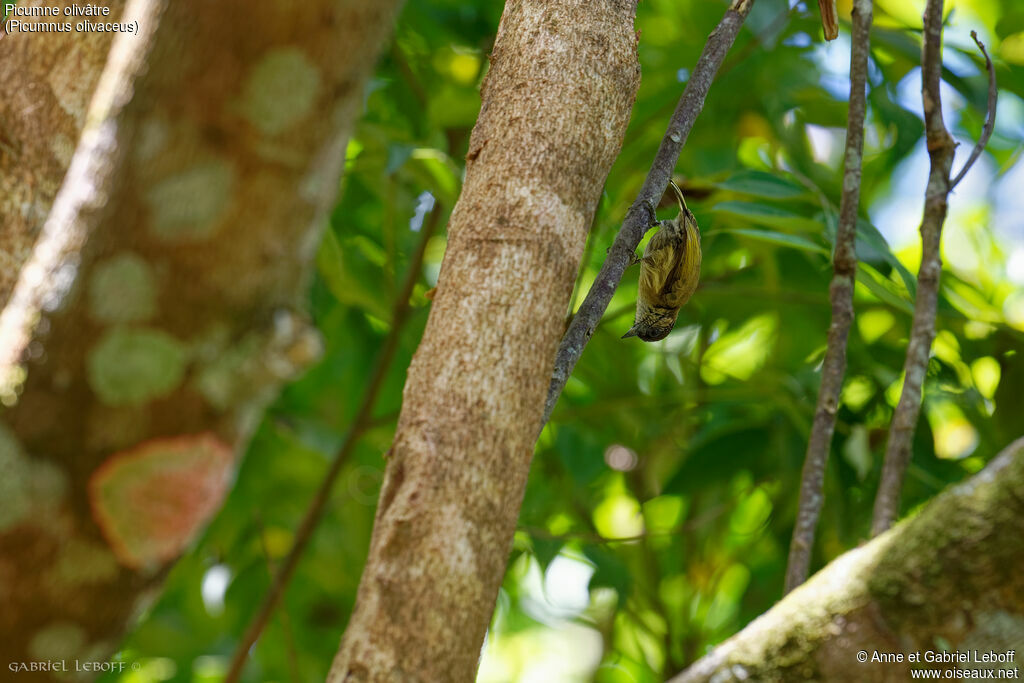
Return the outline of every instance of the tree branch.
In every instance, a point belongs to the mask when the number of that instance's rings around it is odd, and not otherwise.
[[[950,651],[971,649],[1005,651],[1019,645],[1024,611],[1024,575],[1018,570],[1024,558],[1024,495],[1024,441],[1024,437],[1007,446],[981,473],[935,497],[919,514],[866,544],[839,557],[772,608],[677,677],[670,683],[825,680],[840,683],[867,681],[895,683],[911,679],[906,652],[942,649],[937,643],[945,640]],[[904,663],[858,663],[857,652],[904,653]],[[932,668],[955,668],[955,664],[933,664]]]
[[[282,382],[305,369],[319,355],[319,337],[303,313],[312,255],[336,192],[348,134],[362,104],[362,86],[391,27],[398,0],[315,0],[292,7],[286,23],[268,3],[139,0],[125,11],[139,32],[117,36],[89,109],[82,137],[38,242],[0,318],[0,456],[4,471],[0,556],[6,590],[0,622],[0,661],[34,660],[33,643],[51,642],[50,657],[101,659],[114,646],[177,559],[216,511],[231,482],[236,458],[265,406]],[[296,95],[282,106],[281,87]],[[10,34],[1,46],[17,45],[20,37]],[[92,566],[86,583],[77,568]],[[53,624],[68,624],[53,636]]]
[[[984,45],[978,38],[976,31],[972,31],[971,36],[984,57],[989,80],[988,85],[987,114],[980,138],[963,167],[951,182],[951,189],[956,187],[980,156],[993,132],[996,114],[998,91],[994,66],[988,54]]]
[[[463,188],[451,216],[448,242],[426,328],[407,373],[400,416],[388,458],[368,554],[354,608],[327,680],[334,682],[364,680],[472,681],[504,573],[530,466],[550,373],[584,244],[611,165],[619,153],[639,82],[633,0],[521,0],[505,4],[481,93],[481,111],[471,134]],[[544,154],[524,154],[523,149],[544,149]]]
[[[665,191],[681,151],[696,119],[702,110],[705,99],[716,74],[751,8],[755,0],[733,0],[724,17],[711,34],[686,85],[652,165],[638,196],[631,206],[596,279],[560,343],[546,400],[541,428],[546,424],[565,385],[585,347],[599,323],[626,269],[632,261],[637,245],[656,220],[655,209]]]
[[[928,0],[923,18],[922,71],[922,96],[930,169],[920,230],[922,241],[922,255],[915,308],[904,368],[904,385],[892,420],[880,484],[875,503],[871,534],[877,535],[889,528],[898,515],[903,478],[912,454],[912,442],[922,402],[922,390],[935,329],[938,291],[942,267],[940,249],[942,227],[948,211],[948,195],[951,189],[950,172],[956,145],[943,123],[940,92],[942,61],[942,24],[943,0]]]
[[[265,627],[273,611],[293,576],[298,563],[322,517],[332,489],[359,438],[372,423],[372,413],[377,395],[386,378],[399,343],[402,332],[411,312],[410,299],[415,286],[419,280],[427,244],[436,231],[442,211],[438,202],[423,227],[420,239],[394,306],[391,328],[376,362],[373,373],[365,390],[360,407],[344,440],[329,467],[295,534],[293,545],[276,574],[259,608],[236,647],[224,683],[234,683],[239,679],[250,650]]]
[[[823,502],[826,464],[832,440],[841,389],[845,372],[848,333],[854,317],[853,298],[857,259],[855,248],[861,177],[866,101],[867,74],[872,16],[872,0],[856,0],[852,12],[851,65],[851,82],[844,168],[843,190],[833,258],[834,272],[830,288],[832,315],[815,414],[803,469],[798,513],[790,547],[785,586],[786,593],[807,580],[816,527]]]

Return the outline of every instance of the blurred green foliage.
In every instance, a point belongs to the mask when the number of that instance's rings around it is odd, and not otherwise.
[[[657,345],[618,339],[632,322],[637,273],[629,271],[538,443],[513,551],[482,661],[480,681],[659,681],[754,619],[779,597],[829,318],[829,256],[841,184],[841,150],[846,117],[848,32],[834,45],[822,46],[816,8],[759,0],[716,82],[676,170],[703,231],[703,281],[670,337]],[[319,256],[309,302],[328,349],[322,362],[282,393],[259,426],[228,502],[195,549],[172,569],[163,594],[126,641],[120,656],[143,666],[116,681],[216,681],[293,539],[293,533],[358,407],[375,358],[390,327],[390,313],[432,195],[443,223],[459,193],[468,137],[479,107],[478,88],[500,16],[499,2],[416,1],[408,3],[366,95],[366,111],[349,145],[343,187]],[[998,225],[1000,185],[1024,171],[1024,12],[1010,0],[950,1],[947,123],[962,140],[976,138],[984,117],[985,79],[980,59],[964,36],[976,27],[997,59],[1002,116],[975,183],[957,191],[946,232],[947,255],[936,341],[903,504],[909,514],[945,486],[976,471],[1022,429],[1024,308],[1024,213]],[[920,4],[877,2],[858,248],[857,310],[815,558],[817,567],[865,539],[888,426],[899,391],[919,255],[910,226],[871,222],[882,204],[919,216],[922,195],[901,195],[913,154],[922,154],[922,123],[906,92],[919,62]],[[327,512],[280,606],[253,651],[244,677],[251,682],[323,680],[353,605],[407,366],[422,333],[445,244],[441,234],[432,238],[397,356],[375,407],[375,419],[335,487]],[[622,152],[608,180],[590,237],[573,301],[578,306],[640,185],[686,78],[725,5],[717,0],[644,0],[637,11],[643,81]]]

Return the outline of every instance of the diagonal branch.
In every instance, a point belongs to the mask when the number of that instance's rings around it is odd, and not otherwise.
[[[942,24],[943,0],[928,0],[923,19],[922,72],[922,97],[930,169],[920,230],[922,241],[922,255],[915,308],[904,368],[904,382],[900,398],[892,419],[881,478],[874,508],[872,535],[876,536],[890,527],[898,515],[903,478],[912,455],[912,442],[921,407],[923,386],[932,342],[934,337],[939,285],[942,267],[940,249],[942,227],[948,211],[948,195],[951,189],[950,175],[955,145],[943,122],[940,93],[942,61]]]
[[[637,245],[656,220],[655,209],[665,191],[681,151],[696,119],[702,110],[707,94],[716,74],[752,7],[754,0],[733,0],[724,17],[709,37],[680,99],[658,151],[638,196],[630,208],[596,279],[579,310],[574,317],[559,346],[541,425],[546,424],[563,389],[585,347],[599,323],[626,269],[633,259]]]
[[[951,189],[956,187],[980,156],[986,145],[994,129],[997,104],[997,97],[998,91],[994,67],[984,45],[978,38],[976,31],[971,31],[971,37],[975,42],[985,59],[985,64],[989,79],[988,86],[987,114],[981,135],[962,169],[951,182]]]
[[[411,311],[409,301],[416,283],[419,279],[427,244],[436,230],[442,210],[438,202],[424,224],[421,236],[402,287],[395,302],[391,329],[386,339],[363,397],[361,405],[344,440],[325,475],[296,532],[294,542],[276,575],[260,606],[235,650],[225,682],[230,683],[238,680],[250,649],[262,632],[296,569],[300,559],[322,517],[333,486],[350,456],[359,438],[372,423],[372,412],[376,398],[389,370],[405,324]]]
[[[787,593],[805,581],[808,575],[816,528],[823,502],[826,463],[832,440],[846,364],[846,349],[849,330],[854,316],[853,297],[857,260],[855,247],[862,165],[862,158],[866,109],[866,92],[872,6],[871,0],[856,0],[852,13],[851,61],[851,82],[844,168],[843,190],[833,258],[834,273],[830,288],[832,315],[815,414],[803,469],[798,513],[790,547],[785,587]]]

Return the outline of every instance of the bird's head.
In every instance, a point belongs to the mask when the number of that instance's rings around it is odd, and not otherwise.
[[[661,340],[667,337],[674,327],[678,311],[673,314],[661,314],[653,313],[644,316],[639,320],[623,335],[623,339],[635,336],[646,342],[652,342]]]

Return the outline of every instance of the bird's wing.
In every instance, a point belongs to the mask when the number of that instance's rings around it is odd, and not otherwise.
[[[682,243],[677,250],[678,258],[673,272],[674,278],[671,282],[671,290],[666,296],[666,300],[671,306],[680,307],[686,304],[696,289],[699,282],[702,255],[700,245],[700,239],[695,222],[685,221],[684,230],[680,231]]]
[[[678,262],[680,254],[678,234],[663,225],[654,235],[645,248],[639,283],[641,294],[650,304],[663,307],[668,305],[663,300],[670,291],[673,278],[678,270]]]

